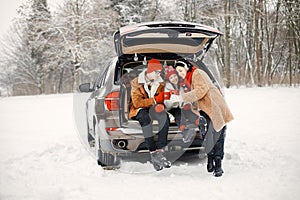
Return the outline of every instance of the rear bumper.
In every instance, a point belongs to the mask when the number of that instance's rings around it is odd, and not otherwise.
[[[145,137],[141,134],[129,135],[114,135],[112,136],[110,132],[109,139],[110,143],[113,149],[114,149],[114,153],[118,153],[122,154],[123,153],[127,154],[134,153],[141,153],[148,152],[144,138]],[[182,151],[197,150],[202,150],[203,148],[203,140],[199,133],[197,134],[193,142],[189,143],[184,143],[182,140],[182,134],[180,133],[169,133],[168,136],[168,143],[165,149],[167,151]],[[158,137],[158,135],[154,136],[155,141],[157,141]]]
[[[132,153],[143,153],[148,152],[145,142],[143,134],[140,126],[134,126],[123,128],[119,128],[108,132],[100,122],[99,126],[100,136],[100,143],[102,151],[109,153],[123,155],[129,155]],[[178,128],[174,126],[170,126],[168,136],[168,144],[164,150],[172,152],[176,151],[203,150],[203,139],[201,134],[198,132],[193,142],[189,143],[184,143],[182,140],[182,135]],[[156,134],[154,137],[155,141],[157,141],[158,137]],[[154,133],[157,133],[156,127],[154,125]]]

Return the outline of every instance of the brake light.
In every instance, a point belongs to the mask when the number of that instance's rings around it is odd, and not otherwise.
[[[106,108],[110,111],[114,111],[119,110],[119,101],[120,93],[119,91],[115,91],[110,93],[105,97],[105,102]]]
[[[115,131],[119,128],[117,127],[108,127],[107,126],[106,131]]]

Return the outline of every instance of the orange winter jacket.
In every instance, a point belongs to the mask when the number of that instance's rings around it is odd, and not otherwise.
[[[160,92],[164,92],[164,84],[162,79],[159,79],[154,87],[156,87],[156,89],[155,93],[149,96],[149,95],[145,89],[144,84],[143,76],[139,75],[139,76],[132,80],[131,83],[131,93],[132,103],[130,109],[129,117],[132,118],[136,116],[140,108],[149,108],[155,104],[156,103],[155,100],[154,96],[158,95]]]

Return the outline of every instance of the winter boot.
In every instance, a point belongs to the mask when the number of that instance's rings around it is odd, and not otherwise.
[[[207,157],[207,171],[210,173],[214,171],[214,169],[215,169],[213,156],[209,155]]]
[[[168,158],[166,158],[164,149],[160,149],[156,150],[159,152],[159,157],[162,164],[164,168],[170,168],[171,166],[171,162],[166,159]]]
[[[222,176],[222,175],[224,172],[222,168],[222,161],[221,157],[215,157],[214,162],[215,160],[215,163],[214,176],[218,177]]]
[[[183,139],[182,139],[184,143],[188,143],[192,141],[193,141],[193,140],[196,135],[196,133],[194,125],[187,125],[185,129],[182,131],[183,135]]]
[[[205,117],[201,116],[200,116],[196,122],[197,126],[198,125],[200,133],[204,136],[206,134],[207,130],[207,121]]]
[[[151,163],[152,163],[155,170],[158,171],[162,170],[163,168],[163,167],[161,163],[159,157],[158,159],[159,155],[159,152],[155,151],[151,152],[150,153],[151,159]]]
[[[165,156],[164,155],[164,151],[162,150],[155,150],[157,151],[150,152],[151,158],[151,162],[153,165],[156,171],[159,171],[163,169],[164,168],[170,168],[171,166],[171,162],[167,160]]]

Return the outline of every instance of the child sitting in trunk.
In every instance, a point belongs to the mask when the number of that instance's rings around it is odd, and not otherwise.
[[[183,136],[183,142],[187,143],[192,141],[196,134],[195,129],[198,126],[202,135],[206,133],[206,119],[199,114],[192,112],[191,107],[193,106],[192,103],[181,105],[176,101],[173,101],[172,98],[173,95],[181,95],[186,92],[190,91],[190,87],[185,80],[180,80],[175,69],[171,66],[166,66],[164,71],[165,77],[165,98],[164,103],[168,112],[174,116],[176,124],[177,124],[182,132]]]

